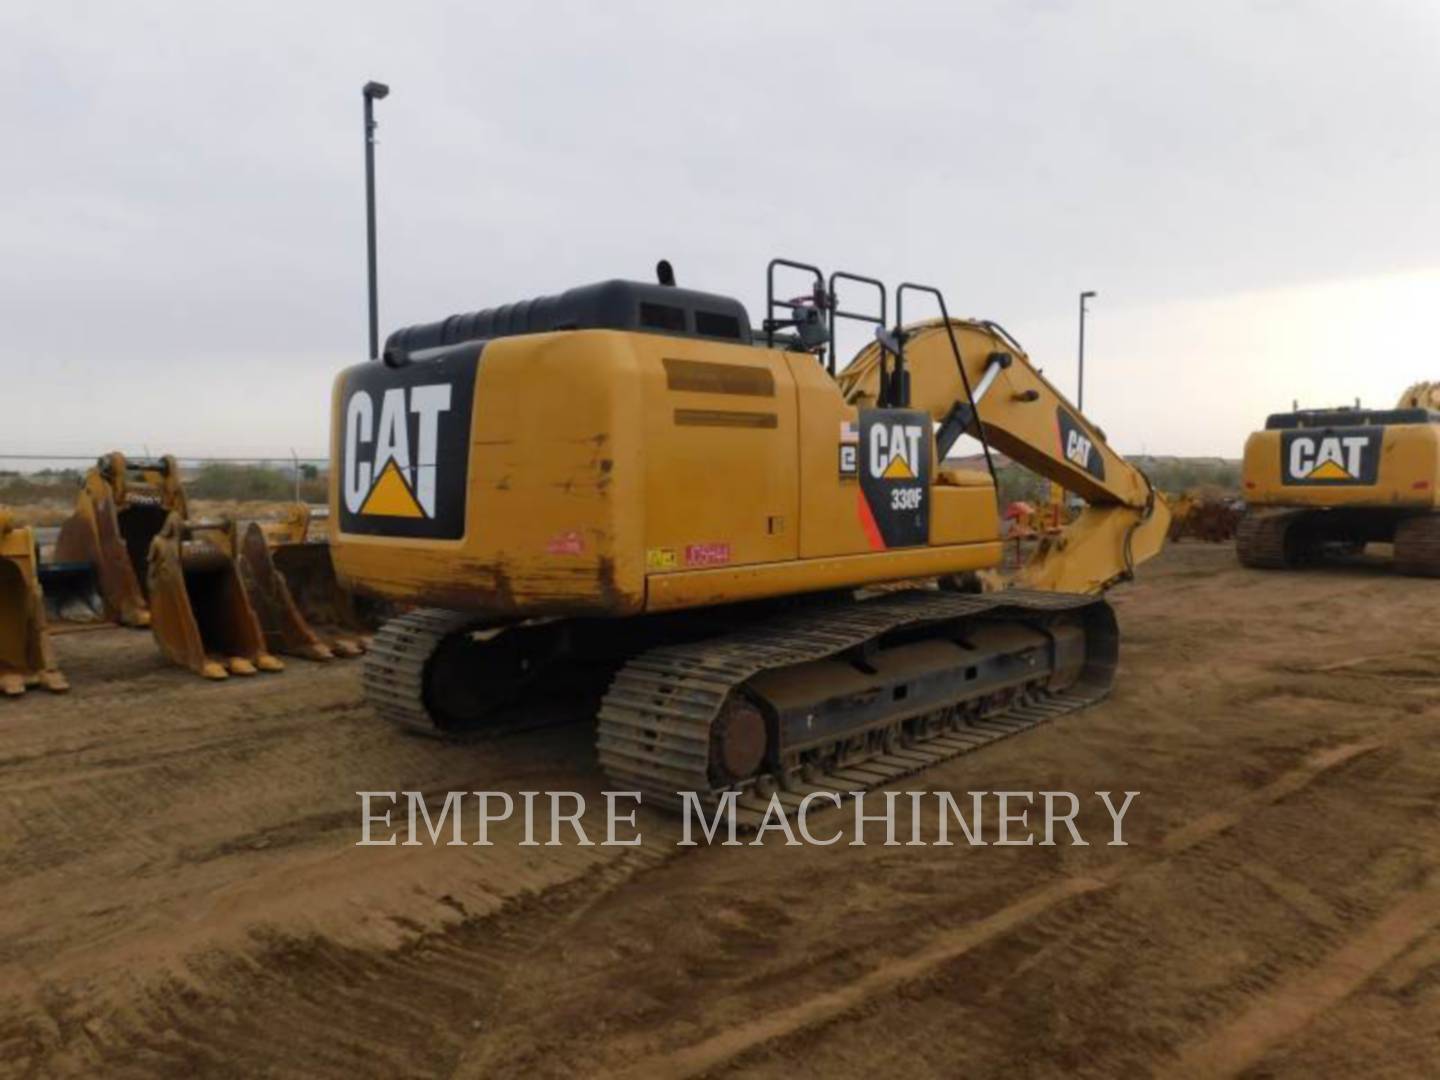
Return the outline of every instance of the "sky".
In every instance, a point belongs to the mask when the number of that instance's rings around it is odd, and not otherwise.
[[[682,284],[738,296],[760,320],[766,260],[775,255],[944,290],[952,312],[1002,322],[1065,393],[1074,390],[1077,292],[1096,290],[1087,332],[1086,410],[1122,452],[1239,456],[1247,432],[1290,404],[1391,403],[1411,381],[1440,378],[1440,6],[1423,2],[969,2],[485,3],[7,3],[0,10],[0,330],[0,455],[150,450],[188,455],[324,455],[332,376],[366,355],[362,84],[372,78],[393,87],[377,108],[381,325],[386,330],[615,276],[649,280],[657,258],[669,258]]]

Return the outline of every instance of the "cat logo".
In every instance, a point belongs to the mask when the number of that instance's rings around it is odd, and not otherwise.
[[[480,350],[394,368],[377,362],[360,365],[342,374],[334,434],[340,526],[345,533],[453,540],[464,535],[474,388]]]
[[[344,498],[347,509],[354,514],[414,518],[435,518],[436,506],[437,447],[441,416],[450,410],[452,389],[448,383],[386,389],[380,401],[378,425],[374,398],[364,390],[357,390],[350,398],[346,409]],[[418,420],[416,443],[412,448],[410,436],[412,414]]]
[[[921,459],[921,440],[925,433],[923,426],[911,424],[890,424],[876,423],[869,427],[869,473],[872,478],[890,480],[915,480]]]
[[[1377,457],[1374,451],[1379,441],[1379,429],[1350,428],[1326,433],[1289,432],[1282,441],[1282,460],[1285,484],[1369,484],[1375,482]]]
[[[1057,424],[1060,452],[1067,461],[1084,470],[1097,479],[1103,481],[1105,477],[1104,458],[1090,433],[1063,407],[1057,406]]]
[[[1064,455],[1073,463],[1083,468],[1088,466],[1093,445],[1090,439],[1077,429],[1069,432]]]

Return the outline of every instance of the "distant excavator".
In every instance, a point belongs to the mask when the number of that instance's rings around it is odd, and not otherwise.
[[[1242,482],[1248,509],[1236,531],[1237,556],[1244,566],[1266,569],[1294,568],[1361,551],[1369,543],[1393,543],[1393,567],[1405,575],[1440,577],[1440,515],[1437,510],[1437,491],[1440,487],[1440,383],[1420,382],[1407,389],[1393,409],[1367,409],[1359,406],[1291,411],[1268,416],[1264,430],[1252,434],[1246,442]]]
[[[364,664],[365,694],[380,716],[423,733],[483,728],[512,705],[570,678],[579,665],[600,664],[613,673],[598,708],[597,756],[610,781],[673,806],[686,791],[711,804],[734,792],[742,809],[777,791],[791,804],[810,791],[860,790],[1096,701],[1111,687],[1119,649],[1114,613],[1098,595],[1162,548],[1169,521],[1163,498],[1039,372],[1013,338],[993,322],[952,319],[938,290],[907,284],[895,291],[895,326],[889,325],[889,290],[878,280],[775,259],[767,272],[767,317],[757,331],[738,300],[679,287],[663,262],[658,285],[616,280],[396,331],[378,360],[346,369],[334,384],[330,546],[342,585],[414,609],[382,627]],[[940,464],[963,435],[1061,483],[1089,503],[1073,523],[1043,544],[1009,591],[974,592],[975,574],[1002,560],[993,470],[962,472]],[[877,340],[837,373],[834,329],[841,319],[873,324]],[[900,307],[922,299],[939,307],[940,319],[906,326]],[[842,289],[876,298],[869,313],[840,306]],[[802,296],[781,300],[776,275],[804,279]]]

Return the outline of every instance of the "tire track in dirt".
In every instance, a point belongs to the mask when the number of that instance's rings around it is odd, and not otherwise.
[[[762,1047],[834,1021],[880,995],[890,995],[987,944],[1085,896],[1106,890],[1230,831],[1260,809],[1293,796],[1328,773],[1380,748],[1384,742],[1374,739],[1340,744],[1312,753],[1302,763],[1231,805],[1170,832],[1162,840],[1159,853],[1127,866],[1117,863],[1091,874],[1066,878],[1041,888],[983,918],[934,936],[926,946],[910,955],[882,964],[838,989],[815,996],[681,1049],[645,1058],[610,1075],[627,1080],[694,1077],[713,1072]]]
[[[355,850],[360,814],[356,789],[479,790],[528,781],[538,788],[595,792],[589,735],[582,725],[482,747],[452,746],[395,734],[360,706],[355,664],[298,665],[276,677],[212,685],[170,668],[117,684],[105,675],[155,663],[149,637],[116,632],[73,642],[92,678],[64,698],[35,697],[26,708],[0,711],[6,756],[0,776],[0,1071],[42,1075],[135,1072],[253,1071],[248,1063],[290,1073],[409,1073],[430,1051],[375,1024],[375,986],[413,991],[429,1010],[387,999],[385,1011],[445,1050],[472,1033],[445,1029],[454,1000],[482,997],[498,977],[495,958],[523,967],[524,946],[498,948],[483,933],[518,900],[545,895],[545,904],[569,904],[567,882],[585,881],[578,912],[645,859],[632,857],[609,869],[614,851],[571,847],[530,852],[502,827],[494,851],[440,848]],[[314,986],[297,976],[311,966]]]
[[[510,973],[527,967],[527,959],[588,913],[596,903],[657,866],[691,850],[670,844],[629,849],[554,888],[515,898],[493,915],[470,920],[391,952],[343,947],[326,938],[273,937],[262,949],[200,958],[172,977],[139,989],[105,1015],[82,1020],[62,1001],[52,1003],[47,1020],[51,1034],[0,1030],[0,1046],[12,1044],[45,1061],[45,1074],[113,1073],[128,1065],[139,1075],[191,1076],[204,1072],[310,1076],[443,1075],[450,1071],[468,1043],[499,1005]]]
[[[1180,1050],[1178,1062],[1166,1073],[1179,1078],[1233,1076],[1259,1062],[1273,1048],[1294,1037],[1326,1011],[1341,1003],[1440,923],[1440,873],[1433,873],[1420,887],[1326,957],[1319,965],[1293,974],[1253,1002],[1243,1013]]]
[[[373,723],[345,666],[295,665],[282,676],[214,686],[159,664],[147,635],[93,634],[75,649],[76,692],[0,710],[0,1073],[37,1075],[565,1075],[652,1060],[845,985],[890,962],[924,953],[937,933],[1114,861],[1139,870],[1147,856],[1164,856],[1155,874],[1064,898],[979,946],[843,1013],[843,1023],[818,1021],[720,1063],[717,1072],[981,1075],[1013,1068],[1098,1075],[1156,1072],[1301,969],[1315,969],[1413,889],[1428,858],[1412,841],[1440,797],[1435,697],[1414,638],[1432,603],[1412,582],[1253,575],[1233,568],[1233,553],[1181,545],[1114,597],[1127,633],[1123,677],[1107,707],[1037,738],[934,773],[937,788],[1139,788],[1167,793],[1136,814],[1131,853],[1056,851],[1044,858],[858,849],[796,855],[702,851],[641,877],[647,853],[600,865],[571,849],[461,855],[437,848],[394,859],[352,852],[354,789],[598,788],[586,728],[478,749],[414,745]],[[1420,1073],[1440,1049],[1440,968],[1434,931],[1337,1010],[1257,1060],[1261,1070],[1313,1076],[1351,1066]],[[1319,744],[1351,744],[1374,735],[1387,741],[1329,782],[1291,792],[1257,819],[1207,817],[1208,832],[1172,854],[1158,846],[1182,824],[1221,807],[1242,808]],[[1404,659],[1393,679],[1365,664],[1310,670],[1352,652],[1355,641]],[[1169,564],[1203,585],[1177,605]]]

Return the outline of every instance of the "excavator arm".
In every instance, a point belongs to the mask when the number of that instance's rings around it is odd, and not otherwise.
[[[863,407],[896,403],[880,390],[908,383],[908,407],[927,410],[937,425],[938,450],[942,459],[961,434],[982,437],[989,446],[1085,500],[1087,508],[1057,536],[1047,537],[1017,576],[1016,585],[1065,591],[1098,592],[1131,575],[1135,566],[1158,553],[1165,541],[1171,515],[1145,475],[1110,448],[1103,432],[1080,414],[1032,364],[1020,346],[995,324],[951,319],[913,325],[904,329],[903,360],[879,341],[871,344],[837,377],[847,402]]]

